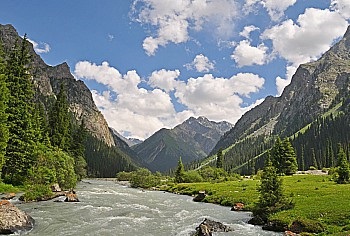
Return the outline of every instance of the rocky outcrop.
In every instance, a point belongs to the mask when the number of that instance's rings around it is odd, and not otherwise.
[[[68,65],[66,62],[56,66],[48,66],[35,52],[32,44],[28,41],[28,48],[31,59],[31,63],[30,68],[36,90],[36,97],[46,108],[47,111],[50,105],[58,93],[62,83],[66,85],[70,112],[71,111],[79,125],[83,118],[86,126],[86,127],[92,134],[94,136],[103,141],[110,146],[114,146],[114,140],[109,130],[108,125],[101,112],[99,111],[94,102],[90,91],[84,83],[75,79],[71,73]],[[8,52],[12,48],[16,41],[20,42],[21,39],[15,29],[12,25],[0,25],[0,40],[3,44],[5,53]]]
[[[193,236],[212,236],[213,234],[213,232],[228,232],[233,231],[233,229],[219,222],[214,221],[209,219],[205,219],[196,229],[196,233],[193,234]]]
[[[199,191],[199,192],[193,199],[193,201],[198,202],[200,202],[204,200],[206,196],[206,195],[205,191]]]
[[[79,202],[79,200],[76,193],[74,192],[76,191],[71,191],[66,194],[66,199],[63,201],[68,202]]]
[[[24,212],[20,210],[8,201],[7,200],[3,200],[1,201],[0,202],[0,234],[11,234],[16,233],[22,231],[27,231],[32,229],[34,225],[34,220],[31,216]]]
[[[235,203],[231,209],[231,211],[242,211],[243,210],[245,205],[242,203]]]
[[[16,194],[14,193],[8,193],[0,199],[5,200],[10,200],[14,198],[15,196],[16,198]]]

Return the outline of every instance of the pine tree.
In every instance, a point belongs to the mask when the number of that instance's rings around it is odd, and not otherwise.
[[[284,154],[282,142],[279,136],[276,140],[274,145],[271,151],[271,160],[272,164],[276,169],[277,174],[282,174],[283,172],[282,165],[283,167],[283,156]]]
[[[77,174],[78,180],[80,180],[85,177],[86,177],[87,173],[86,169],[87,165],[85,158],[85,148],[84,144],[87,138],[87,129],[86,131],[84,120],[82,120],[80,126],[73,132],[71,145],[70,148],[70,153],[73,157],[75,161],[75,173]]]
[[[223,168],[223,152],[222,148],[220,148],[217,154],[217,158],[216,165],[217,168]]]
[[[8,95],[9,95],[6,83],[5,70],[4,59],[4,55],[2,51],[2,45],[0,41],[0,95],[0,181],[1,179],[1,174],[3,165],[5,162],[5,156],[7,144],[9,136],[9,132],[7,124],[7,117],[8,117],[6,112]]]
[[[175,182],[178,183],[182,183],[184,180],[184,176],[185,172],[183,162],[182,164],[182,159],[180,156],[178,163],[177,168],[175,172]]]
[[[51,130],[50,131],[50,138],[52,146],[58,147],[65,151],[69,151],[69,148],[71,140],[69,129],[70,127],[70,118],[68,108],[68,104],[66,92],[63,82],[60,87],[60,91],[57,96],[57,100],[51,110],[49,120]]]
[[[26,177],[27,171],[33,164],[35,161],[33,156],[36,139],[36,132],[33,127],[33,116],[34,102],[33,104],[34,92],[33,85],[30,74],[28,73],[29,57],[30,59],[26,46],[28,43],[25,35],[20,48],[16,44],[10,54],[9,59],[6,63],[6,70],[5,70],[7,86],[9,90],[9,97],[6,111],[8,115],[9,138],[5,156],[5,164],[3,168],[3,176],[5,177],[5,181],[15,184],[22,184]]]
[[[282,173],[286,175],[292,175],[296,173],[297,169],[297,158],[293,147],[288,139],[284,139],[282,143],[283,149],[282,169]]]
[[[341,145],[339,144],[337,157],[338,159],[338,171],[337,169],[338,174],[337,183],[342,184],[349,183],[350,177],[350,166],[345,153]]]

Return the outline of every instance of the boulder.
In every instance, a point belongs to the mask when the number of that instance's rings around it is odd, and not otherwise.
[[[16,207],[7,200],[3,200],[1,201],[0,202],[0,234],[10,234],[17,233],[17,232],[30,230],[33,228],[34,224],[34,219],[29,215]]]
[[[8,193],[0,199],[5,200],[9,200],[13,199],[16,195],[15,193]]]
[[[213,221],[214,220],[205,219],[196,229],[196,233],[193,235],[198,236],[212,236],[213,234],[213,232],[228,232],[233,231],[233,229],[219,222]]]
[[[199,191],[198,195],[193,198],[193,201],[198,202],[199,202],[203,201],[206,196],[205,191]]]
[[[62,191],[58,183],[56,183],[52,185],[51,188],[52,192],[61,192]]]
[[[242,203],[235,203],[233,207],[232,206],[231,211],[242,211],[244,208],[244,204]]]
[[[66,194],[66,199],[63,201],[68,202],[79,202],[79,200],[77,196],[77,195],[73,189],[72,191],[71,191],[67,193]]]

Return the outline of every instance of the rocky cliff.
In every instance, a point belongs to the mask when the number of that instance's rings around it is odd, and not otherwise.
[[[185,164],[193,161],[203,159],[210,152],[222,135],[233,126],[227,122],[219,122],[219,123],[211,121],[204,117],[194,118],[192,117],[172,129],[162,129],[160,130],[140,144],[132,147],[141,159],[140,162],[145,165],[153,171],[167,171],[172,168],[175,168],[180,156]]]
[[[103,141],[110,146],[114,146],[114,141],[109,129],[106,121],[101,113],[96,106],[94,102],[90,91],[82,81],[77,81],[70,72],[69,66],[65,63],[55,66],[48,66],[35,52],[32,44],[28,41],[28,48],[31,59],[31,63],[29,67],[33,76],[35,87],[37,91],[37,97],[48,109],[48,106],[58,93],[60,88],[60,84],[66,84],[69,106],[69,108],[76,120],[78,122],[84,119],[86,127],[92,134],[94,136]],[[9,51],[17,41],[19,43],[21,39],[14,27],[11,25],[0,25],[0,39],[4,46],[4,52]]]

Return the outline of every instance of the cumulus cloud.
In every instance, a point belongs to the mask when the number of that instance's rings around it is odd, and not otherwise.
[[[210,61],[208,57],[207,57],[202,54],[198,54],[191,63],[185,65],[185,66],[188,70],[192,69],[196,69],[197,72],[203,72],[208,73],[209,71],[214,69],[214,63]]]
[[[279,21],[282,17],[283,16],[285,11],[291,6],[293,6],[296,2],[296,0],[278,0],[280,1],[272,0],[246,0],[244,6],[245,12],[249,13],[255,10],[254,8],[258,5],[260,5],[264,7],[267,11],[272,21]]]
[[[192,29],[196,31],[203,30],[204,25],[212,27],[215,29],[215,33],[221,36],[226,36],[231,35],[232,31],[233,21],[237,15],[237,7],[235,2],[230,0],[202,1],[204,0],[185,0],[181,1],[165,0],[135,0],[133,3],[132,11],[134,19],[142,24],[147,24],[156,28],[157,30],[156,34],[146,37],[143,42],[143,47],[147,54],[151,56],[155,54],[159,46],[165,46],[169,43],[174,43],[176,44],[183,43],[189,40],[189,31]]]
[[[279,95],[284,87],[289,84],[292,76],[292,71],[294,73],[299,64],[309,62],[317,59],[328,50],[335,40],[343,35],[348,25],[347,21],[340,15],[336,12],[327,9],[323,10],[319,9],[309,8],[304,11],[306,13],[299,15],[295,23],[290,19],[283,22],[264,31],[262,35],[262,39],[267,39],[272,41],[273,49],[274,53],[285,59],[288,63],[286,79],[283,79],[279,77],[276,79]]]
[[[250,26],[245,26],[242,32],[240,32],[240,36],[242,36],[246,38],[246,39],[250,39],[250,33],[254,31],[259,30],[259,28],[253,25],[248,25]]]
[[[141,80],[136,71],[129,71],[123,75],[116,69],[112,67],[106,62],[99,65],[86,61],[81,61],[76,64],[75,69],[75,77],[80,79],[93,80],[106,86],[104,92],[92,91],[94,101],[105,117],[109,125],[122,134],[130,134],[129,137],[142,138],[147,138],[162,127],[171,128],[187,119],[191,116],[205,116],[212,120],[218,121],[225,120],[235,123],[240,117],[249,107],[242,107],[243,101],[243,97],[249,97],[250,94],[258,92],[262,87],[265,80],[257,75],[249,73],[240,73],[229,78],[217,78],[210,74],[207,74],[202,77],[194,78],[190,78],[187,82],[179,80],[180,73],[179,70],[161,70],[155,71],[149,76],[148,81],[149,89],[140,87]],[[176,111],[171,97],[187,109],[180,111]]]
[[[333,9],[340,13],[345,19],[350,19],[350,1],[346,0],[332,0],[331,4],[332,8]]]
[[[263,44],[258,45],[257,47],[251,46],[250,41],[248,40],[243,40],[239,42],[239,43],[236,47],[231,57],[237,63],[238,67],[249,66],[256,64],[254,65],[262,65],[266,63],[267,61],[267,52],[268,48]]]
[[[28,39],[29,42],[33,44],[34,51],[39,54],[47,53],[50,52],[51,48],[49,44],[42,42],[38,43],[30,39]]]

